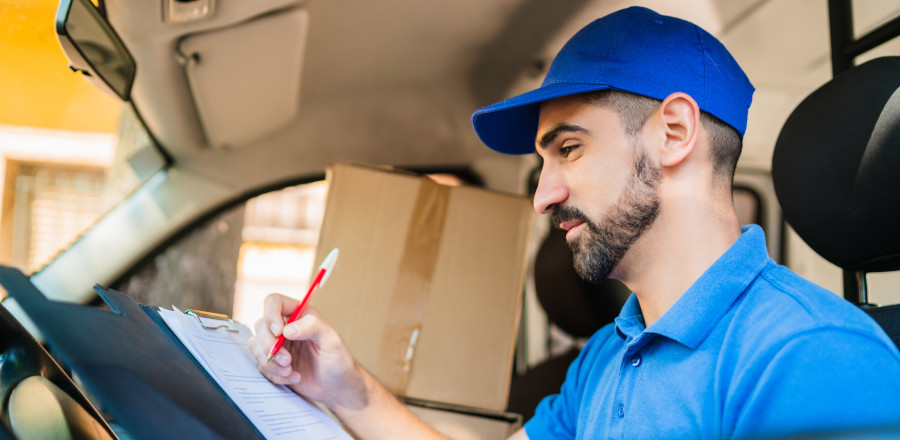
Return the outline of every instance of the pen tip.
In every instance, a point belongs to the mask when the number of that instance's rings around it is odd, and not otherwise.
[[[271,360],[273,356],[271,353],[269,354],[268,354],[267,358],[267,362]]]

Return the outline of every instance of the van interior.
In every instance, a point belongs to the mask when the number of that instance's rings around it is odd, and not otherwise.
[[[250,325],[261,315],[262,298],[271,291],[303,291],[313,269],[327,190],[326,169],[337,162],[373,164],[430,176],[437,181],[529,197],[534,190],[540,165],[537,155],[507,156],[489,150],[478,140],[469,121],[473,110],[539,86],[554,55],[571,35],[592,20],[634,4],[695,22],[724,42],[756,87],[734,186],[734,201],[742,223],[757,223],[765,229],[770,256],[783,265],[873,313],[890,333],[900,325],[890,305],[900,303],[900,237],[893,227],[900,220],[897,165],[898,115],[881,111],[897,89],[898,70],[888,65],[900,52],[900,3],[841,0],[595,0],[383,1],[335,0],[61,0],[54,21],[40,28],[65,55],[64,72],[103,92],[119,118],[103,148],[91,146],[91,135],[78,135],[60,141],[89,152],[105,148],[109,165],[96,180],[98,211],[65,247],[40,253],[36,243],[12,246],[39,226],[16,226],[16,209],[30,209],[20,183],[46,159],[22,161],[0,147],[5,172],[0,237],[0,264],[17,268],[50,300],[107,309],[94,285],[109,286],[139,303],[200,309],[227,314]],[[529,417],[540,398],[558,389],[566,368],[588,336],[615,317],[629,291],[614,281],[591,286],[577,278],[562,234],[543,216],[535,216],[529,236],[523,298],[505,418],[513,425]],[[53,357],[54,349],[16,298],[6,297],[0,309],[4,333],[0,367],[0,390],[6,403],[21,384],[58,397],[71,409],[64,424],[90,438],[127,438],[128,429],[103,418],[67,364]],[[25,431],[13,431],[9,405],[4,403],[0,438],[29,438]],[[846,90],[869,89],[881,83],[868,102],[846,102]],[[839,166],[859,162],[862,156],[878,178],[859,184],[861,170]],[[859,76],[816,91],[847,71]],[[90,120],[91,107],[71,110]],[[856,197],[853,182],[869,195]]]

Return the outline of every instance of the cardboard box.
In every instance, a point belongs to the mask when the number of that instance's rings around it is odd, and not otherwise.
[[[465,186],[449,187],[416,175],[371,167],[338,163],[327,170],[328,192],[324,217],[317,249],[317,263],[333,248],[340,248],[340,256],[332,276],[312,303],[338,331],[359,363],[398,396],[502,412],[506,408],[526,267],[526,251],[532,216],[531,202],[528,198]]]

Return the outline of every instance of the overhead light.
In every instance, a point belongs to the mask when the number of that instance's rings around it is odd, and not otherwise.
[[[213,14],[215,5],[215,0],[166,0],[167,7],[165,9],[165,19],[170,23],[182,23],[200,20],[208,17]]]

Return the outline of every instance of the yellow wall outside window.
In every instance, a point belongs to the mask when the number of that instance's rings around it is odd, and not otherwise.
[[[59,130],[115,133],[123,103],[98,90],[77,74],[71,71],[55,36],[54,23],[58,0],[0,0],[0,125],[25,126]]]

